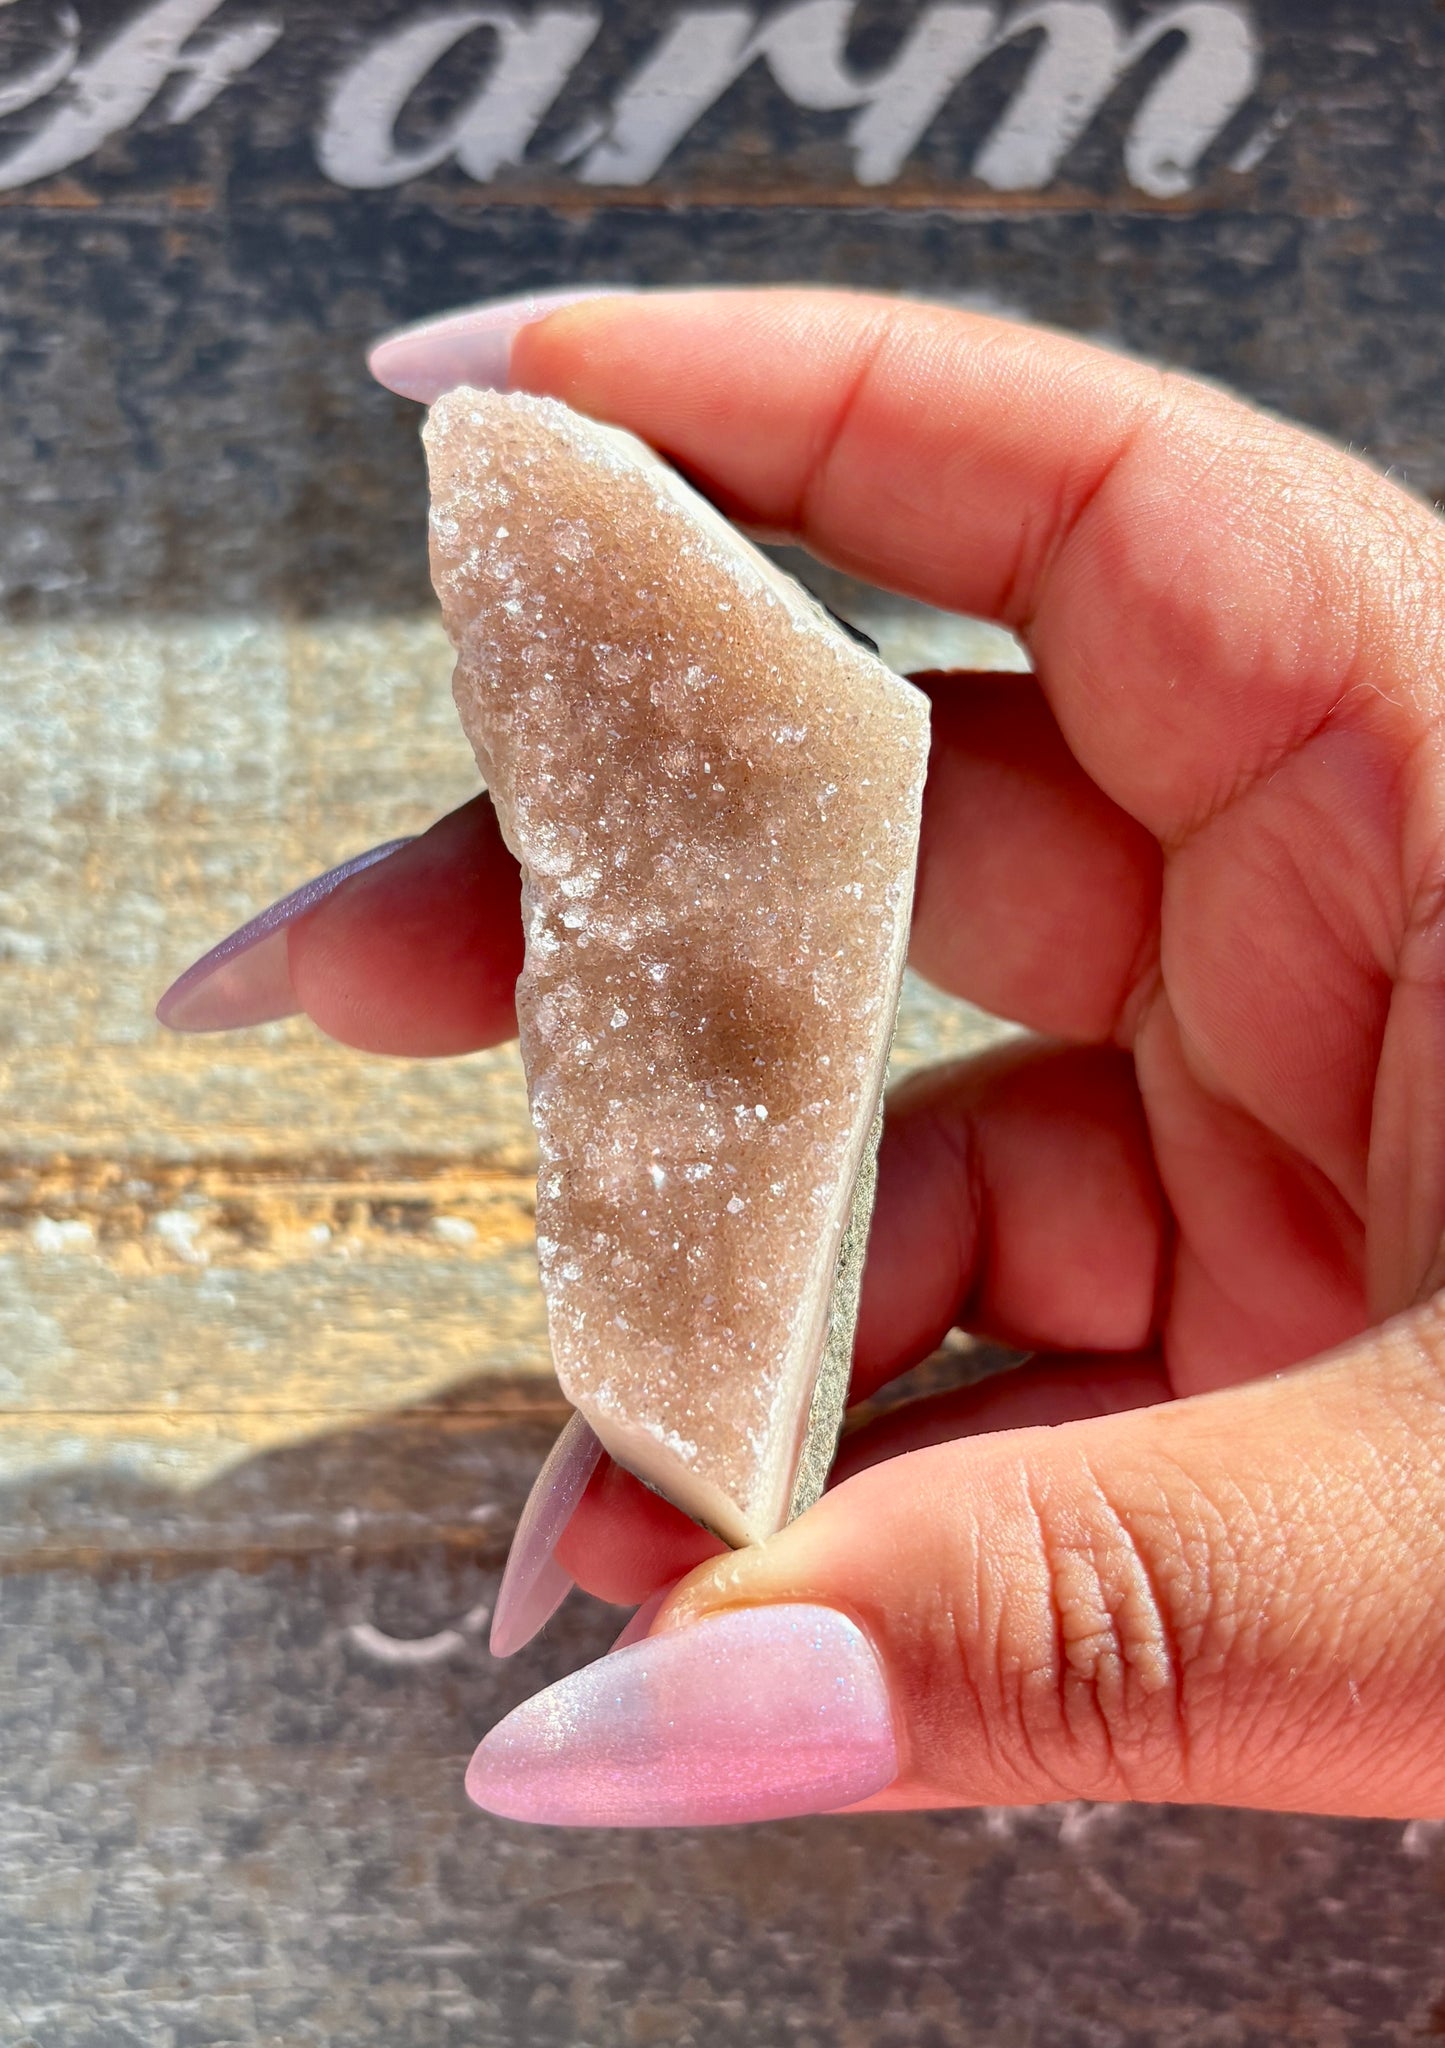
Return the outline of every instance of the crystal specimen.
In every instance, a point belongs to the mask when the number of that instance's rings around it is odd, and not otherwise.
[[[455,698],[509,843],[522,863],[526,958],[517,993],[521,1043],[540,1146],[536,1231],[555,1364],[564,1390],[615,1458],[734,1545],[762,1539],[818,1494],[837,1440],[871,1197],[877,1117],[907,935],[928,735],[926,700],[852,640],[639,441],[545,400],[457,389],[433,406],[424,434],[431,473],[431,571],[456,650]]]

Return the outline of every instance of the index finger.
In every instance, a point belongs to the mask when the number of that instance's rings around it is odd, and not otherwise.
[[[511,350],[511,382],[630,428],[685,469],[724,510],[750,525],[795,538],[842,567],[939,605],[995,618],[1025,635],[1056,716],[1078,758],[1106,791],[1162,838],[1181,836],[1301,743],[1362,679],[1422,716],[1435,694],[1441,561],[1436,525],[1426,508],[1340,450],[1209,388],[1065,337],[941,307],[829,292],[768,290],[639,295],[577,303],[520,330]]]

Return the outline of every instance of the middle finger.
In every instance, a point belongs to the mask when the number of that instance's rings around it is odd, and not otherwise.
[[[1157,962],[1162,856],[1157,841],[1093,782],[1070,752],[1041,690],[1031,678],[1014,675],[934,674],[913,678],[933,698],[932,741],[925,797],[910,959],[937,986],[1032,1029],[1077,1041],[1128,1043],[1136,998],[1150,987]]]

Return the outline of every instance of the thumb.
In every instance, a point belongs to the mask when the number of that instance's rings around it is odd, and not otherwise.
[[[596,1825],[755,1819],[842,1807],[1013,1804],[1081,1798],[1195,1802],[1404,1817],[1445,1814],[1445,1311],[1434,1303],[1310,1366],[1225,1392],[1094,1420],[935,1445],[856,1474],[767,1544],[705,1563],[675,1590],[647,1637],[519,1707],[480,1747],[468,1778],[478,1803],[516,1817]]]

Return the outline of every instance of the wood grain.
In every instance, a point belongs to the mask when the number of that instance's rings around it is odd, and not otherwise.
[[[1192,2048],[1353,2048],[1426,2039],[1445,2003],[1436,1934],[1445,1845],[1441,1830],[1113,1808],[881,1819],[637,1837],[526,1831],[469,1813],[459,1790],[470,1743],[516,1700],[604,1648],[621,1617],[579,1599],[512,1665],[486,1657],[485,1624],[517,1511],[564,1413],[548,1370],[532,1246],[530,1134],[513,1050],[445,1064],[364,1060],[290,1023],[234,1039],[166,1039],[148,1017],[159,983],[227,924],[339,853],[422,822],[475,786],[448,700],[445,654],[430,620],[246,624],[235,619],[36,629],[6,645],[0,778],[5,845],[0,1031],[6,1145],[0,1172],[0,2036],[6,2048],[639,2048],[1131,2048],[1162,2039]],[[898,661],[1017,662],[997,640],[825,580]],[[912,983],[899,1040],[900,1067],[983,1043],[996,1027]]]
[[[0,1481],[107,1471],[181,1491],[204,1486],[242,1459],[493,1377],[547,1379],[549,1366],[533,1246],[534,1146],[514,1047],[451,1062],[385,1062],[324,1043],[302,1019],[229,1038],[176,1039],[154,1025],[150,1006],[172,972],[263,901],[361,845],[421,827],[477,786],[449,697],[450,656],[436,621],[424,619],[291,626],[233,621],[37,629],[12,635],[0,656],[0,811],[4,820],[0,1001],[0,1361],[0,1467]],[[896,658],[1017,660],[1003,637],[853,593]],[[981,1041],[985,1020],[915,984],[899,1038],[900,1065]],[[65,1552],[72,1536],[60,1525],[45,1531],[46,1554]]]
[[[547,1365],[531,1241],[531,1139],[513,1052],[435,1064],[364,1060],[291,1023],[226,1040],[165,1040],[149,1011],[172,973],[260,904],[351,851],[424,825],[475,788],[427,590],[417,410],[369,384],[362,353],[376,332],[439,308],[552,284],[810,280],[919,294],[1038,318],[1226,382],[1363,450],[1430,496],[1445,497],[1444,9],[1433,0],[1227,0],[1258,42],[1259,83],[1180,199],[1153,198],[1125,175],[1124,138],[1169,48],[1121,82],[1040,191],[998,191],[975,175],[980,148],[1028,70],[1022,42],[952,99],[889,188],[856,184],[842,115],[800,109],[755,65],[642,187],[586,188],[567,167],[567,125],[599,110],[678,10],[670,0],[605,0],[603,29],[534,149],[488,184],[449,164],[385,190],[342,190],[319,175],[316,139],[329,82],[360,47],[428,12],[396,0],[228,0],[191,54],[257,17],[283,32],[256,67],[178,124],[172,78],[122,131],[58,175],[0,198],[0,1222],[0,2048],[1303,2048],[1406,2048],[1445,2037],[1445,1830],[1203,1812],[1080,1807],[630,1836],[513,1829],[466,1811],[460,1777],[471,1742],[518,1699],[605,1647],[620,1617],[578,1600],[513,1664],[485,1657],[485,1620],[517,1511],[562,1413]],[[1018,649],[885,598],[822,582],[900,665],[1018,665]],[[911,985],[899,1066],[984,1043],[989,1022]],[[68,33],[63,9],[0,6],[0,83],[10,84]],[[886,65],[916,0],[858,0],[848,61]],[[478,44],[406,110],[406,134],[427,133],[477,77]],[[66,85],[0,120],[0,158],[72,100]],[[87,53],[121,31],[145,0],[81,0]],[[1146,24],[1155,0],[1114,0],[1117,23]]]
[[[548,1638],[508,1666],[488,1660],[473,1616],[494,1597],[496,1567],[456,1553],[422,1549],[387,1561],[332,1556],[159,1576],[51,1571],[5,1584],[0,1666],[7,1739],[1,1748],[0,2039],[16,2048],[767,2048],[1415,2048],[1437,2037],[1445,1985],[1438,1935],[1445,1834],[1255,1814],[1105,1807],[799,1822],[705,1832],[574,1833],[491,1822],[465,1809],[460,1777],[477,1731],[527,1693],[604,1648],[620,1617],[606,1609],[568,1609]],[[373,1634],[443,1643],[426,1663],[389,1662]]]

